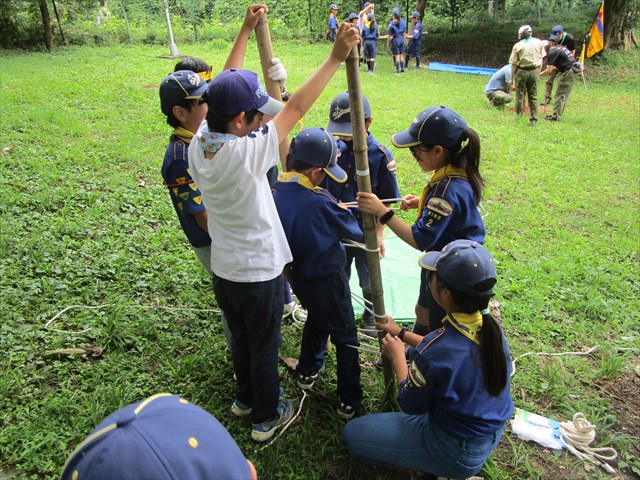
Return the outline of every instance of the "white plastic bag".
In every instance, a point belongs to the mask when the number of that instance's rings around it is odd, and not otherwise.
[[[516,408],[514,417],[511,421],[511,427],[513,432],[521,439],[527,441],[531,440],[541,445],[549,448],[559,450],[567,447],[561,437],[560,427],[560,423],[552,419],[547,418],[531,412]]]

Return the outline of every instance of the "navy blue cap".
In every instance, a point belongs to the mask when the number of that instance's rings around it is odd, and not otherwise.
[[[351,117],[351,112],[348,92],[343,92],[334,98],[331,104],[329,116],[331,117],[326,130],[333,135],[353,136],[353,131]],[[371,118],[371,112],[369,103],[366,97],[363,94],[362,98],[364,115],[365,120]]]
[[[564,31],[564,29],[562,25],[557,25],[553,27],[551,34],[549,38],[551,40],[556,41],[563,35]]]
[[[358,15],[355,13],[350,13],[348,17],[348,21],[350,22],[358,18]]]
[[[273,117],[284,107],[283,103],[269,96],[265,88],[260,81],[257,74],[253,71],[238,69],[228,69],[221,73],[208,84],[207,95],[208,108],[223,115],[235,115],[241,112],[256,110]]]
[[[184,479],[201,480],[217,478],[250,479],[252,475],[248,462],[226,429],[208,412],[175,395],[164,393],[155,395],[141,402],[130,405],[110,415],[76,448],[63,467],[61,480],[99,480],[132,478],[141,479]]]
[[[416,116],[409,128],[392,136],[392,142],[395,147],[404,148],[415,146],[420,144],[429,145],[440,145],[444,147],[451,148],[458,146],[461,142],[461,138],[467,127],[467,123],[455,112],[443,106],[436,106],[424,110]]]
[[[368,15],[367,13],[367,18],[368,20],[372,20],[374,19],[374,15],[373,13],[369,13]]]
[[[332,10],[338,10],[339,8],[337,4],[333,3],[331,5],[330,3],[329,9]]]
[[[363,9],[369,6],[370,4],[371,6],[371,2],[365,2],[363,6]]]
[[[159,89],[159,92],[162,112],[166,115],[170,114],[174,106],[187,99],[199,99],[207,89],[207,83],[197,74],[190,70],[180,70],[169,74],[163,79]]]
[[[410,16],[410,18],[419,18],[417,19],[421,18],[421,16],[419,12],[418,11],[414,11]]]
[[[400,8],[396,7],[392,9],[392,15],[400,15]]]
[[[446,245],[441,251],[433,251],[423,254],[419,260],[419,265],[425,269],[437,272],[444,282],[452,288],[476,297],[490,297],[494,295],[493,288],[497,277],[494,261],[489,251],[482,245],[477,242],[468,240],[455,240]],[[485,290],[478,290],[476,285],[493,278],[490,289]]]
[[[344,183],[347,179],[347,174],[337,163],[339,152],[336,139],[324,129],[320,127],[312,127],[303,130],[295,136],[290,145],[289,154],[296,160],[313,166],[322,167],[330,177],[340,183]]]

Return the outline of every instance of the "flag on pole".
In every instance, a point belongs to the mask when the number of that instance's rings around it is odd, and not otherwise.
[[[604,0],[600,6],[589,33],[590,39],[587,51],[587,57],[589,58],[601,51],[604,50]]]

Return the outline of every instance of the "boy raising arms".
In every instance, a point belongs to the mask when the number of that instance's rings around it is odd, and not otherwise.
[[[287,158],[288,172],[280,175],[274,191],[274,200],[293,255],[293,261],[290,265],[289,274],[294,292],[308,313],[304,328],[297,372],[297,385],[306,390],[312,387],[324,364],[324,350],[329,334],[336,348],[337,368],[337,386],[340,402],[337,411],[339,417],[347,420],[353,417],[361,402],[362,392],[357,348],[358,343],[348,279],[344,266],[346,259],[345,249],[341,242],[344,237],[362,241],[363,234],[355,218],[348,210],[341,207],[327,191],[316,188],[327,175],[339,183],[347,181],[347,174],[336,162],[339,152],[336,141],[331,134],[318,126],[301,131],[292,141]]]
[[[282,110],[276,113],[281,104],[269,97],[254,72],[234,69],[225,70],[209,84],[207,93],[208,113],[197,134],[198,142],[189,151],[189,163],[192,175],[200,188],[208,213],[208,225],[214,246],[211,265],[215,275],[214,288],[219,305],[225,313],[232,335],[232,355],[237,381],[236,398],[232,410],[235,415],[251,415],[253,440],[266,441],[293,416],[293,406],[290,400],[279,401],[278,348],[281,341],[280,324],[283,310],[282,273],[285,265],[293,260],[275,206],[265,172],[278,163],[278,146],[296,123],[311,107],[359,39],[357,30],[344,23],[340,28],[331,52],[323,64],[290,98]],[[246,16],[227,63],[234,59],[241,61],[244,51],[239,45],[246,42],[258,19],[268,11],[267,6],[258,4],[248,7]],[[266,114],[276,117],[264,125],[262,116]]]

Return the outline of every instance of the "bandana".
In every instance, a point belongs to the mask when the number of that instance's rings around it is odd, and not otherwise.
[[[482,328],[483,322],[483,318],[481,313],[478,311],[473,313],[464,313],[458,312],[447,315],[443,320],[443,322],[448,321],[455,328],[466,337],[479,345],[478,330]]]
[[[417,222],[421,217],[426,203],[426,199],[432,187],[436,185],[442,178],[449,176],[468,178],[464,169],[457,169],[448,164],[434,172],[430,178],[428,184],[424,188],[421,195],[418,208],[418,214],[415,221]]]
[[[315,190],[315,187],[307,176],[301,173],[297,172],[287,172],[279,174],[278,178],[278,182],[285,183],[297,183],[311,190]]]
[[[215,154],[226,144],[235,139],[240,138],[232,134],[213,132],[210,131],[206,125],[196,136],[198,140],[198,144],[204,152]]]

